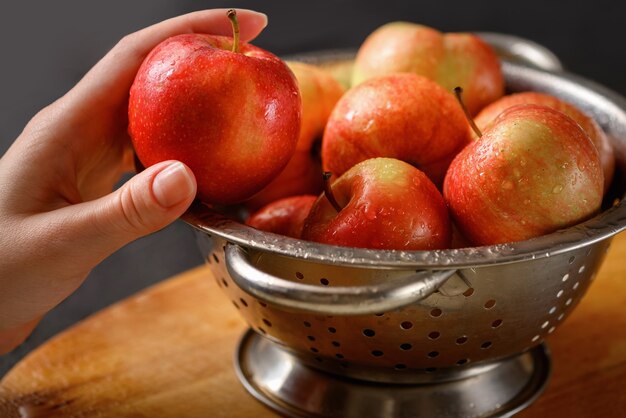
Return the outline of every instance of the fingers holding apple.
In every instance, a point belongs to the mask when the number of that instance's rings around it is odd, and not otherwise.
[[[520,105],[505,110],[483,133],[482,137],[469,145],[456,157],[450,166],[444,182],[444,196],[456,224],[467,239],[474,245],[486,245],[530,239],[584,221],[599,210],[603,194],[603,173],[597,151],[585,131],[572,119],[560,112],[548,107],[535,105]]]
[[[144,61],[131,88],[129,102],[129,130],[137,156],[145,167],[164,160],[180,160],[192,169],[198,182],[198,198],[207,203],[231,204],[245,200],[259,191],[281,172],[293,154],[298,140],[301,110],[300,95],[295,78],[284,62],[271,53],[246,43],[238,43],[229,37],[194,34],[185,34],[169,38],[154,48]]]

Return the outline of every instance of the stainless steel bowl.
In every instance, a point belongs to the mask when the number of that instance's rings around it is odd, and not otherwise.
[[[238,369],[245,386],[258,398],[280,412],[295,416],[365,416],[354,402],[375,390],[394,411],[388,413],[369,405],[367,416],[414,417],[416,409],[427,408],[428,416],[501,416],[513,413],[534,399],[544,386],[549,374],[549,362],[542,341],[571,313],[596,275],[613,236],[626,228],[626,208],[622,175],[626,170],[626,100],[598,84],[572,74],[539,69],[535,62],[520,64],[505,60],[502,66],[509,91],[541,91],[559,96],[591,114],[611,138],[616,152],[618,170],[603,212],[585,223],[528,241],[474,248],[433,251],[385,251],[329,246],[257,231],[198,203],[184,217],[198,232],[198,240],[217,282],[256,334],[244,337],[238,359]],[[317,63],[337,59],[338,54],[316,55]],[[388,384],[400,385],[394,396]],[[309,395],[312,390],[319,392],[313,401]]]

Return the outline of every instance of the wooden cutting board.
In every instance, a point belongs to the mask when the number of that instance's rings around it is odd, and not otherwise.
[[[236,344],[246,328],[233,306],[221,293],[205,266],[182,274],[151,288],[94,315],[54,338],[34,352],[13,368],[0,383],[0,418],[79,417],[83,418],[102,417],[273,417],[277,416],[247,394],[236,378],[232,364]],[[626,262],[626,233],[615,239],[605,263],[588,293],[571,316],[548,340],[554,360],[554,372],[547,390],[537,402],[518,416],[525,417],[626,417]]]

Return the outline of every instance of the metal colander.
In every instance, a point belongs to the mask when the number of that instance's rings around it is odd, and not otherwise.
[[[626,228],[626,204],[620,200],[624,191],[622,175],[626,166],[626,101],[607,89],[574,75],[544,71],[505,61],[503,67],[509,91],[542,91],[561,97],[593,115],[612,140],[616,151],[618,169],[602,213],[583,224],[528,241],[483,247],[435,251],[383,251],[330,246],[288,238],[255,230],[198,203],[184,218],[196,229],[201,248],[217,282],[253,330],[307,366],[335,375],[346,376],[369,382],[415,384],[447,382],[477,375],[537,346],[564,321],[580,300],[594,279],[614,235]]]

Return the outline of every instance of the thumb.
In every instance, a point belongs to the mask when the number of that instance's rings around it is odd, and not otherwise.
[[[129,180],[113,193],[96,200],[63,208],[71,212],[63,224],[63,241],[71,243],[72,248],[79,248],[84,262],[93,266],[124,245],[136,239],[161,229],[179,218],[193,201],[197,189],[195,177],[190,169],[180,161],[165,161],[149,167]]]

